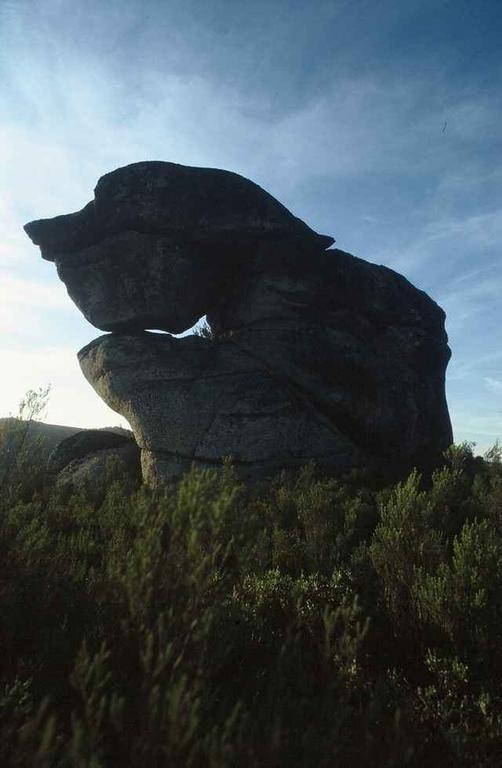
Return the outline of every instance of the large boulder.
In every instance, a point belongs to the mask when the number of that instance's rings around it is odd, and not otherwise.
[[[141,451],[144,478],[152,485],[171,480],[194,463],[218,467],[225,456],[231,456],[245,477],[259,477],[312,460],[333,470],[367,467],[404,473],[414,466],[429,470],[453,440],[443,384],[449,354],[442,310],[428,296],[392,270],[363,261],[341,250],[326,250],[332,239],[314,233],[259,187],[231,173],[155,163],[141,163],[110,173],[98,183],[92,218],[89,211],[27,225],[26,230],[54,260],[76,304],[97,327],[115,332],[97,339],[78,353],[85,377],[107,403],[129,421]],[[183,337],[144,332],[150,328],[181,333],[206,313],[214,338]]]
[[[76,252],[109,236],[128,231],[167,236],[174,240],[193,243],[240,244],[244,242],[261,242],[265,239],[298,239],[328,248],[334,241],[332,237],[316,233],[258,185],[236,173],[218,169],[193,167],[159,161],[147,161],[127,165],[100,177],[94,192],[94,199],[79,212],[31,222],[24,227],[34,244],[40,245],[43,257],[52,261],[62,254]]]
[[[267,241],[297,241],[325,248],[333,243],[333,238],[317,234],[259,186],[237,174],[222,170],[190,167],[164,162],[142,162],[121,168],[100,178],[95,190],[95,198],[79,212],[26,224],[25,229],[33,242],[40,245],[43,257],[54,262],[70,296],[91,323],[104,331],[125,331],[155,328],[177,333],[193,325],[221,295],[226,263],[230,270],[260,243]]]
[[[80,431],[61,441],[49,456],[47,468],[57,487],[68,492],[82,491],[89,497],[98,502],[104,497],[110,478],[114,476],[120,477],[135,485],[141,481],[140,451],[131,434],[126,431],[119,431],[90,429]]]
[[[61,440],[52,451],[47,462],[47,470],[52,474],[57,474],[73,461],[81,459],[88,455],[104,450],[117,448],[125,444],[135,444],[131,434],[125,430],[115,431],[107,429],[82,429]]]
[[[294,391],[280,369],[270,370],[231,338],[215,342],[194,336],[178,339],[150,333],[139,335],[108,335],[95,340],[78,354],[84,374],[104,400],[116,409],[120,409],[131,425],[142,451],[143,476],[151,484],[175,477],[190,468],[192,461],[203,467],[221,466],[222,457],[230,456],[246,477],[261,477],[286,466],[300,466],[311,460],[348,469],[362,457],[356,445],[306,399],[302,400]]]

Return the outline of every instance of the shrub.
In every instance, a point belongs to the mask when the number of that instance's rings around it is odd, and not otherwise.
[[[498,765],[502,748],[501,647],[502,545],[500,523],[502,469],[496,453],[479,462],[465,446],[448,454],[444,467],[427,480],[414,473],[403,482],[380,491],[362,486],[357,478],[324,478],[311,466],[261,487],[244,487],[229,465],[220,473],[192,470],[179,484],[158,492],[133,488],[113,471],[105,499],[98,505],[83,492],[67,497],[43,487],[30,497],[11,489],[0,498],[0,764],[15,767],[219,766],[403,766]]]

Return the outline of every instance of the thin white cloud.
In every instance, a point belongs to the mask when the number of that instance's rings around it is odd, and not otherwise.
[[[479,350],[487,346],[477,343],[471,354],[466,355],[455,363],[454,367],[450,366],[448,374],[448,378],[451,382],[463,380],[467,379],[474,374],[481,375],[487,370],[502,367],[502,352],[497,344],[490,348],[489,351],[480,355]]]
[[[44,283],[24,278],[14,277],[5,272],[0,272],[0,307],[7,307],[11,309],[16,306],[26,308],[61,308],[66,309],[68,305],[68,298],[61,286],[56,283]]]
[[[465,258],[466,253],[474,253],[478,266],[480,256],[484,256],[486,252],[498,247],[502,241],[502,208],[488,211],[480,210],[463,217],[441,216],[434,216],[434,210],[429,213],[430,220],[424,224],[419,237],[413,237],[397,252],[388,250],[377,252],[377,258],[397,270],[410,274],[419,269],[429,266],[430,262],[439,258],[444,260],[446,252],[450,264]]]
[[[431,241],[437,241],[454,239],[464,247],[474,247],[480,249],[486,249],[500,244],[502,237],[502,207],[498,209],[486,212],[476,213],[460,218],[452,218],[432,222],[428,227],[428,236]]]
[[[490,389],[496,392],[502,392],[502,381],[491,377],[484,377],[484,381],[487,386]]]
[[[5,350],[28,346],[35,347],[46,343],[48,339],[57,339],[60,333],[59,324],[65,320],[65,314],[71,321],[72,307],[63,284],[58,281],[44,282],[28,278],[11,275],[5,269],[0,272],[0,357],[3,361]]]

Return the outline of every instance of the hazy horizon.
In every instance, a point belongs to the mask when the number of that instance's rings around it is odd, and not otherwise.
[[[76,351],[101,333],[86,322],[68,297],[52,263],[44,262],[21,228],[27,221],[78,210],[90,199],[99,176],[119,166],[149,158],[232,170],[256,181],[314,229],[336,237],[336,246],[367,260],[396,269],[445,308],[452,356],[447,375],[447,395],[456,441],[473,440],[483,451],[502,435],[502,330],[500,252],[502,228],[500,119],[502,115],[502,4],[497,2],[360,0],[245,2],[175,0],[171,2],[35,0],[0,1],[0,288],[1,416],[14,415],[25,390],[53,384],[46,422],[81,427],[125,425],[124,419],[107,408],[80,373]]]

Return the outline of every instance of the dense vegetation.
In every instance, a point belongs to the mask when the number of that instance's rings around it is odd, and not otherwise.
[[[449,450],[443,467],[427,480],[415,473],[396,486],[377,490],[356,474],[341,480],[319,477],[311,466],[294,477],[281,476],[266,487],[251,489],[241,485],[229,466],[222,474],[192,471],[177,487],[158,492],[131,488],[112,466],[107,496],[99,506],[77,493],[68,498],[38,482],[23,485],[31,473],[17,469],[3,484],[0,505],[0,766],[77,768],[188,766],[278,766],[497,766],[502,755],[502,466],[497,446],[483,461],[465,445]]]

